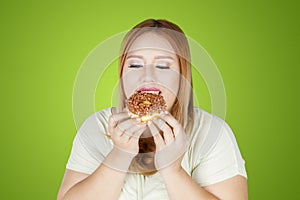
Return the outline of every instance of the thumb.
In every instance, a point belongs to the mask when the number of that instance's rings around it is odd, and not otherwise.
[[[115,107],[111,107],[111,114],[116,114],[117,112],[117,108]]]

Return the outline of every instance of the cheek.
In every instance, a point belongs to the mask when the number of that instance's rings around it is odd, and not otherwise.
[[[179,88],[180,81],[179,74],[177,73],[169,73],[166,75],[161,77],[160,83],[164,86],[164,97],[166,101],[167,105],[167,109],[169,112],[174,103],[177,97]]]
[[[176,97],[171,94],[170,94],[168,95],[167,95],[164,97],[167,105],[167,110],[170,111],[170,110],[173,105],[175,101]]]
[[[159,81],[165,88],[170,93],[171,93],[175,96],[177,95],[179,87],[179,82],[180,78],[178,73],[176,72],[171,72],[164,74],[160,74],[160,81]]]
[[[124,71],[122,76],[122,80],[121,80],[123,84],[125,94],[127,98],[134,93],[135,89],[136,91],[137,84],[139,80],[139,75],[136,74],[136,73]]]

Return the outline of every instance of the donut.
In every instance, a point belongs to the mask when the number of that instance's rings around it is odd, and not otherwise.
[[[137,91],[126,101],[127,107],[129,111],[131,118],[140,118],[142,122],[145,122],[150,121],[157,117],[159,117],[165,110],[166,112],[166,103],[163,97],[160,93],[153,93]]]

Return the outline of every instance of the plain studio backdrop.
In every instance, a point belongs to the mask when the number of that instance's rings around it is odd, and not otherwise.
[[[77,74],[84,60],[97,45],[114,35],[127,30],[147,18],[166,19],[178,24],[188,36],[200,43],[214,61],[222,77],[226,91],[226,120],[235,134],[242,154],[245,159],[248,176],[249,199],[297,199],[299,195],[299,160],[298,149],[300,145],[299,134],[299,34],[299,3],[295,1],[229,1],[179,1],[175,0],[169,1],[87,1],[83,2],[67,1],[5,1],[0,2],[1,46],[0,72],[1,110],[1,184],[0,199],[55,200],[61,182],[76,130],[72,107],[73,89]],[[94,99],[94,111],[111,106],[111,94],[117,79],[117,61],[115,60],[107,69],[96,87]],[[211,112],[211,97],[203,76],[193,69],[195,92],[200,107]]]

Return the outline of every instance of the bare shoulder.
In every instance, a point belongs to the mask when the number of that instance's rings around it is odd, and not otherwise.
[[[67,191],[76,184],[83,180],[89,176],[89,174],[79,172],[72,170],[66,169],[61,185],[58,193],[57,200],[63,199],[62,198]]]
[[[237,175],[233,177],[218,183],[214,184],[204,187],[206,190],[213,194],[221,199],[242,200],[246,200],[248,199],[248,195],[247,180],[246,178],[240,175]]]

